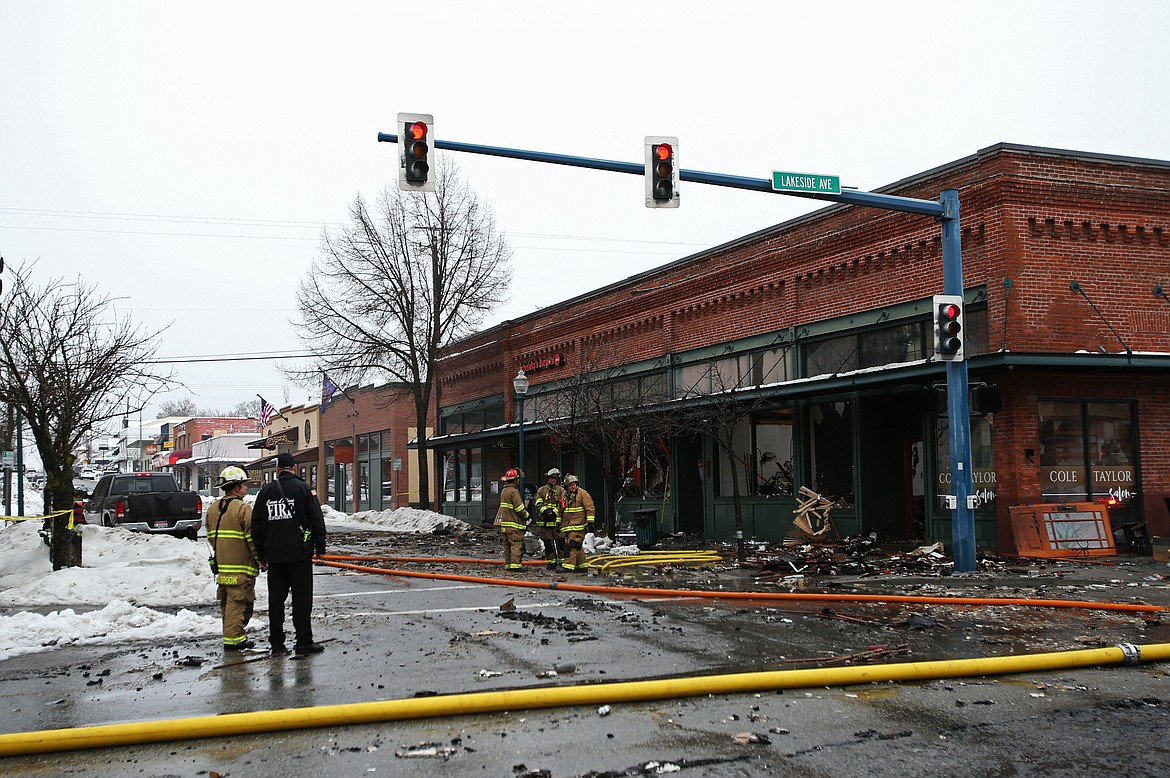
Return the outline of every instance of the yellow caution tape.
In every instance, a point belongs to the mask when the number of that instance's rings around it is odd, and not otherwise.
[[[49,514],[33,516],[0,516],[0,520],[13,522],[50,519],[54,517],[69,514],[70,518],[67,527],[70,530],[74,530],[73,509],[66,509]]]

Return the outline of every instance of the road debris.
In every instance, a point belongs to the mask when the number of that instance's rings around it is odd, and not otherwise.
[[[742,732],[734,735],[733,740],[738,745],[746,745],[751,744],[766,745],[771,744],[771,739],[765,735],[751,732]]]
[[[395,756],[401,758],[441,758],[445,760],[458,751],[458,746],[448,746],[437,743],[419,743],[411,746],[404,745],[395,751]]]

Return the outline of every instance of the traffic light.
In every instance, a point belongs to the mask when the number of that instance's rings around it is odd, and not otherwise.
[[[963,306],[963,297],[959,295],[934,295],[933,300],[935,315],[935,328],[934,355],[942,361],[960,361],[964,359]]]
[[[433,141],[433,116],[425,114],[398,113],[398,120],[401,161],[399,172],[399,187],[401,191],[424,192],[435,192],[435,183],[431,168]]]
[[[678,138],[670,136],[646,136],[644,144],[645,152],[645,203],[648,208],[677,208],[679,204]]]

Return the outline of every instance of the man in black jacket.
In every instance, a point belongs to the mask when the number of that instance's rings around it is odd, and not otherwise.
[[[295,473],[295,462],[292,454],[282,453],[277,457],[277,477],[259,491],[253,507],[252,533],[259,560],[267,563],[271,651],[275,654],[286,652],[284,627],[285,603],[291,589],[293,622],[296,635],[295,650],[297,654],[318,653],[325,647],[313,640],[311,616],[313,589],[313,554],[325,554],[326,529],[320,505],[310,486]]]

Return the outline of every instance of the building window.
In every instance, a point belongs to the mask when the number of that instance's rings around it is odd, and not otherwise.
[[[1114,525],[1137,521],[1137,508],[1141,500],[1136,469],[1135,408],[1133,402],[1042,400],[1038,404],[1041,491],[1045,500],[1052,502],[1103,501],[1113,498],[1117,501],[1109,510]]]
[[[669,441],[663,436],[648,437],[637,429],[630,429],[631,441],[623,462],[623,479],[621,489],[621,495],[634,499],[660,499],[666,496],[669,465]]]
[[[790,409],[779,409],[740,420],[733,431],[732,440],[741,496],[776,496],[793,494],[793,432],[792,413]],[[718,483],[717,496],[730,498],[734,494],[731,471],[726,452],[720,451],[717,460]]]
[[[457,482],[457,452],[453,451],[449,451],[444,454],[443,479],[443,486],[444,502],[455,502],[459,500],[459,496]]]
[[[998,482],[994,459],[993,424],[990,417],[972,417],[970,422],[972,465],[972,484],[977,510],[995,511]],[[947,415],[939,414],[936,419],[936,468],[935,479],[937,496],[954,495],[950,461],[949,421]]]
[[[813,405],[809,409],[809,448],[809,462],[815,491],[833,500],[842,500],[849,505],[854,504],[854,448],[853,444],[854,428],[852,401],[840,401]]]
[[[467,496],[470,502],[483,502],[483,458],[482,449],[474,448],[467,451],[468,471]]]
[[[833,338],[810,343],[804,346],[804,376],[807,377],[851,371],[857,369],[859,365],[857,335],[852,334],[846,336]]]
[[[924,336],[924,327],[919,321],[895,326],[871,329],[860,333],[860,367],[865,368],[920,360],[925,357]]]

